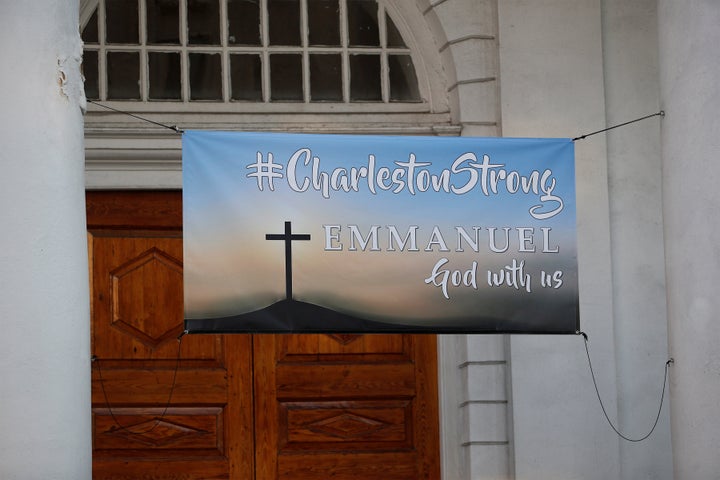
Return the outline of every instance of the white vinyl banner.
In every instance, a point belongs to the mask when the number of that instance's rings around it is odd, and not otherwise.
[[[575,214],[574,146],[570,139],[537,139],[361,136],[187,131],[183,135],[183,182],[185,301],[186,329],[191,332],[360,332],[575,333],[579,330]]]

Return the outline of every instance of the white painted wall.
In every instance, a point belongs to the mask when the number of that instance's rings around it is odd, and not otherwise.
[[[648,433],[656,417],[660,400],[665,362],[667,358],[667,329],[662,208],[662,163],[660,133],[662,118],[654,118],[607,132],[611,248],[612,254],[614,322],[618,408],[617,426],[627,437],[639,439]],[[607,124],[614,125],[660,111],[656,0],[603,0],[603,36],[605,89]],[[629,480],[640,479],[671,479],[673,470],[668,407],[665,403],[656,431],[644,442],[620,442],[620,478]]]
[[[656,0],[432,0],[405,0],[391,3],[404,17],[426,51],[429,70],[445,78],[452,119],[462,127],[462,135],[480,135],[573,137],[659,110],[660,104],[656,18]],[[444,480],[557,479],[672,479],[667,405],[655,434],[647,441],[636,445],[621,441],[606,423],[596,399],[580,336],[472,336],[453,335],[439,338]],[[665,292],[661,205],[660,118],[576,142],[576,157],[581,324],[588,337],[598,383],[609,415],[631,438],[647,433],[657,410],[666,355]],[[704,116],[684,124],[699,105],[682,103],[693,89],[707,87],[706,79],[717,79],[718,62],[707,62],[718,39],[701,29],[687,40],[678,41],[699,19],[689,17],[676,24],[666,19],[676,15],[677,2],[668,1],[660,37],[669,56],[663,77],[681,115],[664,119],[677,118],[671,130],[685,139],[694,139],[693,131],[719,131],[709,111],[718,104],[712,99]],[[179,171],[138,160],[124,164],[95,162],[88,176],[90,187],[179,186]],[[717,408],[717,357],[707,353],[688,363],[687,371],[705,368],[701,376],[681,385],[686,388],[685,405]],[[689,147],[679,140],[665,145],[666,164],[681,146],[710,159],[717,157],[711,145]],[[688,439],[706,462],[711,454],[697,442],[719,442],[710,430]],[[705,296],[692,307],[701,311],[696,329],[711,328],[704,309],[714,303]],[[707,261],[694,281],[712,285],[716,265]],[[690,74],[682,76],[684,56],[694,42],[708,49],[689,59]],[[689,293],[668,282],[677,291],[672,304],[685,307],[683,296]],[[677,416],[674,431],[684,422],[697,422],[696,417]],[[682,231],[680,209],[675,220],[672,234]],[[703,208],[697,222],[712,215]],[[696,392],[705,396],[705,403],[697,401]],[[714,478],[691,476],[685,469],[683,478]],[[420,38],[430,30],[433,40]],[[427,53],[433,41],[437,52]],[[667,251],[678,253],[672,242]],[[706,18],[702,26],[713,28]],[[686,281],[686,271],[677,281]]]
[[[720,267],[718,210],[720,206],[720,143],[718,135],[720,131],[720,55],[720,3],[714,1],[690,0],[683,2],[659,0],[660,73],[663,107],[666,112],[662,132],[663,202],[667,271],[669,350],[675,360],[671,374],[671,418],[675,475],[679,479],[716,479],[720,478],[720,353],[719,295],[717,289]]]
[[[602,43],[601,2],[597,0],[550,0],[542,2],[502,0],[499,4],[501,103],[503,136],[572,137],[602,128],[606,117]],[[511,340],[511,353],[515,470],[517,479],[620,479],[618,439],[604,422],[591,382],[581,336],[514,336]],[[577,224],[581,328],[588,334],[596,373],[609,414],[616,417],[616,392],[607,156],[605,137],[597,136],[576,143]]]
[[[0,320],[2,327],[0,348],[0,479],[91,479],[89,315],[87,259],[84,206],[82,93],[79,66],[81,47],[78,32],[78,0],[38,0],[30,2],[0,0],[0,56],[3,73],[0,77],[0,161],[3,170],[0,179],[0,269]]]
[[[649,121],[576,141],[576,159],[581,327],[590,337],[590,350],[599,386],[607,412],[623,433],[635,438],[645,435],[653,424],[660,399],[664,363],[667,358],[662,227],[659,117]],[[499,2],[500,82],[503,136],[576,136],[659,111],[655,1],[625,2],[618,0],[557,0],[538,2],[503,0]],[[667,406],[653,436],[643,443],[630,443],[619,439],[606,422],[596,399],[581,338],[567,337],[514,337],[510,354],[516,479],[543,479],[672,478]]]

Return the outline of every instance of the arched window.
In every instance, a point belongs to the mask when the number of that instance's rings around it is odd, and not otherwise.
[[[418,102],[422,100],[411,52],[384,6],[375,0],[101,0],[82,32],[85,49],[84,67],[87,97],[96,100],[131,100],[147,102],[327,102],[342,103],[365,102]]]
[[[455,135],[461,130],[451,117],[449,89],[443,70],[439,45],[415,0],[80,0],[86,97],[103,105],[160,123],[187,129],[199,129],[336,133]],[[180,135],[91,103],[85,118],[86,176],[89,188],[156,188],[177,187],[181,184]]]

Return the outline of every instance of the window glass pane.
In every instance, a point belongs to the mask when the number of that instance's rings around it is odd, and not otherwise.
[[[252,101],[262,101],[261,60],[259,55],[251,54],[232,54],[230,57],[231,79],[231,99],[235,100]]]
[[[380,55],[350,55],[350,101],[381,101],[382,97],[380,81]]]
[[[311,96],[312,101],[343,101],[342,88],[341,54],[313,54],[309,56],[310,66],[310,74]]]
[[[180,63],[180,53],[148,52],[149,66],[149,99],[176,100],[181,100]]]
[[[416,75],[413,63],[410,55],[388,55],[389,72],[390,94],[390,101],[419,101],[420,97]]]
[[[84,43],[99,43],[98,26],[98,21],[97,10],[95,10],[82,32],[82,39]]]
[[[139,53],[135,52],[107,52],[107,75],[108,99],[140,99],[139,76]]]
[[[220,45],[219,16],[219,4],[218,0],[187,0],[188,43],[192,45]]]
[[[228,44],[251,45],[260,45],[260,6],[258,0],[228,0],[227,6],[228,12]]]
[[[405,43],[400,33],[392,20],[389,15],[386,14],[387,45],[388,47],[403,48],[407,48]]]
[[[132,1],[124,0],[105,0],[106,18],[106,43],[139,44],[138,11],[138,5],[137,0]]]
[[[339,5],[338,0],[308,0],[308,23],[309,45],[340,46],[339,9]]]
[[[350,46],[379,46],[378,7],[376,0],[347,0],[348,18],[348,24],[349,42]]]
[[[178,0],[146,0],[147,4],[147,42],[150,44],[171,44],[180,45],[179,28],[179,4]]]
[[[267,4],[269,21],[269,41],[271,45],[297,46],[301,45],[300,38],[300,5],[299,0],[267,0]]]
[[[221,66],[221,59],[219,54],[189,53],[190,81],[190,96],[191,100],[222,100]]]
[[[99,86],[98,79],[99,81],[98,68],[98,51],[93,51],[85,50],[83,54],[82,71],[85,79],[84,82],[85,94],[88,99],[96,100],[99,99]]]
[[[272,54],[270,58],[271,84],[271,101],[303,101],[302,75],[302,58],[300,54]]]

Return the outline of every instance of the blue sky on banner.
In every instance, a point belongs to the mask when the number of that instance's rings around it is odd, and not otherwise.
[[[311,234],[311,242],[293,242],[293,289],[297,299],[374,318],[391,319],[464,317],[490,298],[516,297],[521,304],[555,296],[577,296],[575,229],[574,151],[571,139],[522,139],[454,137],[411,137],[214,132],[188,131],[183,135],[183,166],[185,231],[186,317],[191,318],[218,317],[263,308],[285,297],[283,248],[278,243],[265,241],[266,233],[282,233],[284,221],[291,221],[293,232]],[[526,262],[522,274],[532,276],[531,289],[491,286],[487,276],[513,263]],[[444,258],[448,269],[476,270],[473,284],[442,288],[430,279],[435,265]],[[563,288],[540,288],[540,274],[563,271]],[[398,243],[411,231],[416,237],[416,250],[398,248]],[[476,249],[468,248],[467,238],[458,235],[459,226],[481,245]]]

